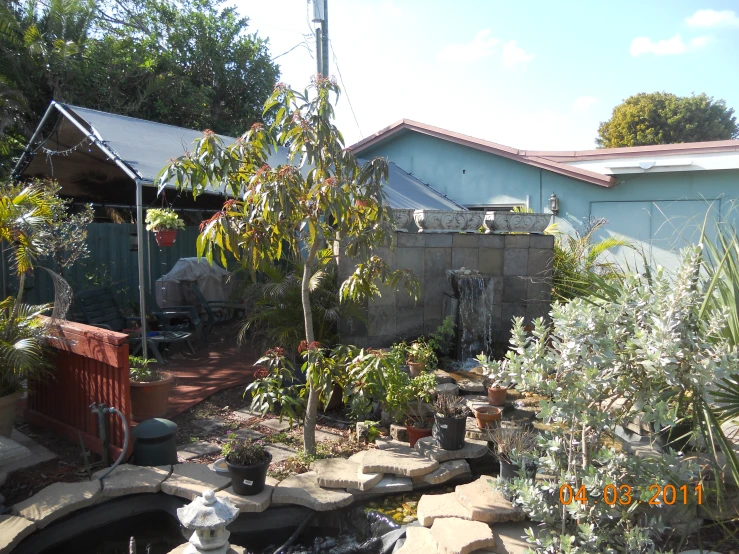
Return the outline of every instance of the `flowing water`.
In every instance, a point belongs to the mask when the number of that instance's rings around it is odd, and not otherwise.
[[[480,275],[457,275],[459,295],[458,304],[458,319],[459,346],[456,357],[460,361],[466,361],[482,353],[490,353],[493,343],[492,311],[493,299],[493,288],[491,284],[491,278]]]

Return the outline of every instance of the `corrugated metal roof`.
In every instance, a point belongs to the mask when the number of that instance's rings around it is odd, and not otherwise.
[[[86,122],[104,143],[111,149],[143,180],[153,183],[161,169],[172,159],[181,156],[193,147],[194,142],[202,136],[202,132],[190,129],[69,105],[65,107],[76,115],[81,121]],[[390,205],[395,208],[434,209],[450,210],[465,209],[390,162],[387,189]],[[270,165],[275,166],[285,163],[287,158],[286,149],[280,148],[269,160]],[[232,137],[219,135],[226,145],[233,143],[236,139]]]

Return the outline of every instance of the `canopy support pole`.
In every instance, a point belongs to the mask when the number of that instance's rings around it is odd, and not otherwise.
[[[146,340],[146,306],[145,283],[144,258],[144,243],[143,208],[143,184],[141,179],[136,179],[136,204],[137,216],[136,220],[137,232],[137,245],[138,267],[140,314],[142,350],[142,356],[144,360],[148,360],[148,346]]]

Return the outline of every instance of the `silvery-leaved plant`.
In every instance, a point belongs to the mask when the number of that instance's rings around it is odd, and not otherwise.
[[[529,540],[535,552],[656,552],[662,532],[678,511],[690,509],[681,502],[676,506],[650,505],[650,485],[688,485],[687,503],[695,506],[697,469],[683,454],[666,447],[661,455],[640,457],[617,449],[616,428],[638,420],[662,432],[684,423],[692,424],[714,380],[739,371],[738,353],[719,335],[727,314],[718,312],[710,318],[698,318],[703,299],[699,285],[700,253],[698,246],[684,250],[679,270],[672,278],[659,269],[650,276],[632,275],[615,284],[607,297],[580,299],[552,306],[551,323],[535,320],[532,332],[525,332],[522,318],[514,321],[510,348],[504,365],[508,377],[521,390],[543,395],[538,416],[546,426],[540,438],[539,473],[557,478],[526,480],[523,473],[503,487],[532,520],[543,524]],[[559,490],[566,484],[576,493],[583,490],[587,499],[562,503]],[[614,484],[619,494],[612,506],[604,500],[604,490]]]

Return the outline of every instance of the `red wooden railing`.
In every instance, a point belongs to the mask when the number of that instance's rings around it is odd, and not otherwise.
[[[99,432],[98,416],[89,407],[94,403],[101,403],[119,410],[124,414],[131,426],[131,413],[127,335],[95,327],[63,320],[52,323],[51,329],[54,364],[53,376],[30,383],[24,416],[27,421],[49,428],[70,440],[79,443],[81,437],[86,449],[102,455],[103,445]],[[109,413],[109,455],[113,461],[120,455],[124,442],[124,429],[119,417]],[[132,445],[130,440],[127,457],[131,454]]]

